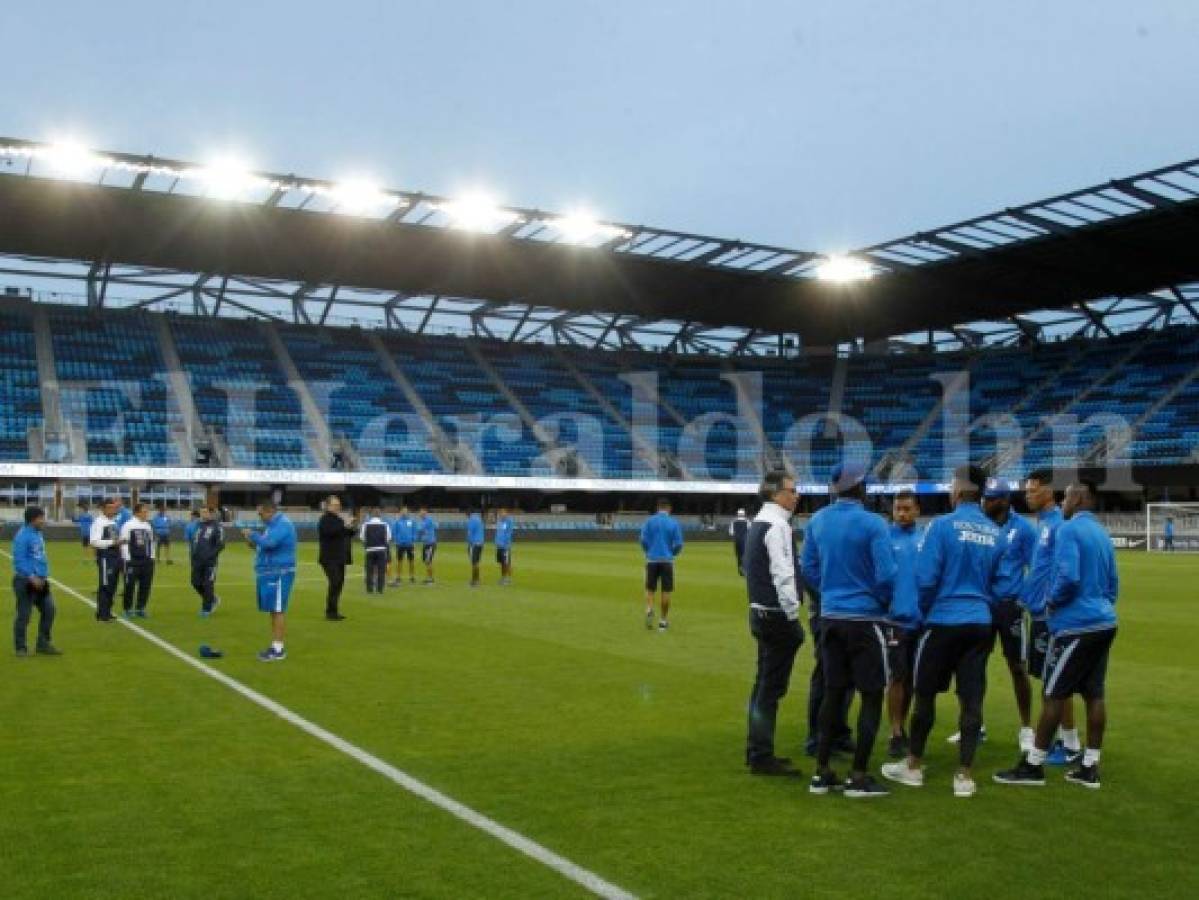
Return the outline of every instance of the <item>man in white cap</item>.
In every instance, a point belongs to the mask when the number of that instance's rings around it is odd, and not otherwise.
[[[743,562],[748,532],[750,524],[744,508],[739,508],[736,517],[730,524],[728,532],[733,539],[738,573],[745,577]]]

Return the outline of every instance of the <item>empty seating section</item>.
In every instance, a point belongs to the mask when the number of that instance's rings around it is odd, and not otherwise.
[[[52,312],[49,318],[63,417],[86,435],[87,461],[92,464],[133,464],[154,465],[179,464],[180,456],[172,432],[182,425],[178,409],[167,388],[164,366],[156,334],[146,314],[126,311],[97,313],[61,309]]]
[[[551,353],[533,352],[520,345],[490,343],[481,347],[482,352],[515,396],[544,427],[560,446],[574,447],[590,469],[599,477],[627,478],[631,469],[631,448],[628,433],[614,422],[594,398]]]
[[[198,415],[207,427],[223,434],[234,466],[270,468],[301,468],[313,465],[304,440],[304,425],[299,400],[288,385],[273,353],[256,326],[246,322],[179,317],[170,321],[182,368],[190,379]]]
[[[677,446],[677,452],[692,477],[723,479],[757,480],[761,469],[761,449],[756,447],[750,425],[740,420],[735,386],[722,378],[724,371],[718,363],[680,362],[664,370],[659,380],[659,389],[663,400],[687,422],[696,424]]]
[[[28,431],[42,426],[43,417],[38,375],[34,332],[28,316],[21,312],[0,309],[0,461],[21,461],[29,458]]]
[[[1191,326],[1014,348],[947,354],[855,355],[849,359],[841,412],[857,424],[838,436],[824,428],[836,360],[828,354],[736,363],[751,398],[760,385],[760,421],[770,443],[794,463],[802,480],[823,481],[843,459],[872,465],[888,454],[894,474],[910,463],[921,478],[940,480],[962,458],[1002,465],[1001,474],[1016,478],[1037,466],[1068,463],[1102,449],[1107,426],[1124,421],[1134,429],[1119,458],[1143,465],[1199,463],[1199,328]],[[593,352],[484,341],[475,344],[505,385],[562,446],[573,447],[600,478],[656,478],[672,472],[667,464],[653,469],[624,424],[681,462],[694,478],[753,480],[761,466],[750,423],[739,420],[738,395],[721,360],[617,352]],[[64,416],[86,436],[87,461],[96,464],[179,464],[182,421],[168,386],[152,313],[50,307],[47,312]],[[234,467],[305,468],[315,465],[305,435],[311,426],[258,324],[238,320],[170,316],[170,327],[203,424],[224,436]],[[360,330],[273,324],[325,417],[332,438],[349,440],[368,471],[442,472],[441,455],[425,424]],[[384,345],[447,436],[471,446],[489,475],[553,475],[543,449],[462,338],[386,336]],[[0,308],[0,462],[30,459],[29,431],[43,424],[33,318],[25,308]],[[956,405],[929,419],[942,397],[941,376],[969,372],[969,408],[959,415]],[[629,378],[639,374],[657,382],[659,403],[650,392],[636,398]],[[1079,426],[1044,427],[1046,416],[1067,416]],[[621,421],[570,371],[572,365],[618,415]],[[689,423],[708,422],[685,433],[668,408]]]
[[[396,340],[389,345],[393,358],[449,438],[472,448],[487,473],[497,475],[549,475],[549,466],[538,458],[542,452],[535,438],[519,419],[504,396],[472,357],[461,339],[424,337],[418,341]]]
[[[356,450],[363,468],[382,471],[440,472],[442,467],[430,447],[429,433],[419,414],[413,410],[380,361],[375,350],[358,330],[289,327],[280,329],[283,342],[326,420],[332,438],[347,438]]]

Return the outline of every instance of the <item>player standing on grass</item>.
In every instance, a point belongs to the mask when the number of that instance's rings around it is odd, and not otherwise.
[[[805,639],[799,618],[801,588],[797,574],[791,518],[797,502],[794,479],[782,472],[766,475],[760,489],[763,506],[748,530],[744,558],[749,610],[749,629],[757,645],[757,661],[755,679],[748,706],[746,758],[751,774],[770,776],[799,776],[790,759],[775,755],[775,734],[778,704],[787,693],[795,656]]]
[[[158,555],[157,558],[169,565],[173,565],[173,560],[171,554],[171,537],[172,521],[166,512],[164,506],[160,504],[150,523],[153,530]]]
[[[1019,574],[1008,557],[1005,533],[980,510],[979,501],[987,476],[976,466],[962,466],[955,472],[951,496],[954,512],[937,518],[927,528],[917,562],[917,576],[925,630],[917,643],[913,677],[915,701],[911,725],[911,745],[907,759],[882,766],[885,778],[917,788],[925,783],[922,760],[935,717],[935,699],[955,678],[960,706],[959,767],[953,778],[953,795],[968,798],[977,792],[971,769],[979,740],[986,683],[986,667],[992,643],[992,610],[1001,598],[1015,596],[1019,588]]]
[[[496,559],[501,571],[500,584],[506,586],[511,584],[512,562],[512,546],[514,534],[514,522],[507,509],[501,508],[498,512],[496,526],[495,544],[496,548]]]
[[[891,735],[888,745],[888,755],[895,760],[906,755],[909,740],[905,726],[913,696],[912,676],[915,648],[921,624],[916,566],[919,549],[925,531],[917,525],[921,507],[913,491],[900,491],[893,500],[890,534],[897,567],[897,571],[889,617],[888,640],[890,679],[887,696]]]
[[[45,512],[39,507],[29,507],[24,512],[24,524],[14,537],[12,555],[14,572],[13,587],[16,598],[16,614],[13,633],[15,654],[19,657],[28,656],[27,639],[28,627],[34,607],[39,613],[36,653],[44,655],[61,655],[52,642],[52,627],[57,613],[50,589],[49,568],[42,531],[45,523]]]
[[[683,533],[678,523],[671,515],[671,502],[664,498],[657,502],[657,512],[648,518],[640,531],[640,543],[646,558],[645,590],[646,594],[645,622],[648,630],[654,627],[654,598],[660,587],[660,617],[657,628],[664,633],[669,627],[668,619],[674,585],[674,561],[683,548]]]
[[[1061,719],[1064,704],[1076,693],[1083,695],[1087,713],[1087,745],[1080,765],[1067,773],[1066,780],[1095,790],[1100,787],[1099,761],[1106,723],[1105,682],[1110,648],[1118,631],[1115,607],[1119,590],[1118,574],[1111,538],[1093,514],[1098,492],[1094,484],[1081,481],[1069,487],[1064,504],[1065,523],[1058,528],[1052,585],[1045,602],[1052,637],[1046,665],[1043,704],[1033,749],[1024,754],[1014,769],[996,773],[995,780],[1001,784],[1044,785],[1044,768],[1050,744]]]
[[[469,585],[472,589],[481,585],[480,572],[480,566],[485,540],[485,529],[481,514],[477,511],[471,511],[468,515],[466,526],[466,537],[467,553],[471,568],[471,579]]]
[[[140,501],[135,507],[134,514],[120,529],[120,551],[125,573],[123,597],[123,609],[125,618],[137,617],[147,618],[146,610],[154,577],[156,561],[155,535],[150,520],[150,506]]]
[[[379,509],[371,509],[361,528],[359,537],[364,547],[364,564],[365,584],[367,593],[384,593],[386,582],[386,574],[390,557],[391,531],[389,525],[381,518]]]
[[[86,503],[79,502],[75,522],[79,529],[83,552],[83,557],[85,561],[95,558],[90,542],[90,532],[93,518]]]
[[[184,535],[186,546],[187,544],[190,559],[193,538],[202,521],[202,515],[200,509],[192,509],[188,523],[184,526]]]
[[[393,588],[401,585],[403,578],[403,564],[406,558],[408,566],[409,583],[415,583],[414,568],[414,550],[417,527],[406,506],[402,506],[399,511],[399,516],[392,522],[392,535],[396,548],[396,576],[392,584]]]
[[[434,585],[434,560],[437,548],[438,538],[438,525],[426,507],[422,506],[419,511],[420,519],[418,530],[422,547],[421,554],[426,573],[423,585]]]
[[[294,526],[272,501],[265,501],[258,506],[258,515],[265,527],[245,534],[247,541],[255,551],[256,591],[259,611],[270,614],[272,639],[271,645],[258,654],[258,660],[265,662],[285,660],[286,614],[296,574],[296,532]]]
[[[1163,533],[1163,548],[1165,551],[1172,552],[1175,550],[1175,525],[1172,517],[1167,517],[1165,523]]]
[[[112,612],[121,562],[120,543],[118,527],[113,517],[117,512],[119,500],[110,497],[103,501],[99,513],[92,522],[90,534],[90,545],[94,549],[98,576],[96,619],[101,622],[115,621]]]
[[[1021,604],[1031,613],[1030,639],[1027,646],[1027,667],[1032,676],[1044,680],[1045,665],[1050,639],[1048,620],[1046,610],[1048,594],[1052,584],[1057,532],[1065,519],[1055,500],[1052,471],[1043,469],[1029,473],[1025,485],[1025,502],[1037,517],[1037,539],[1021,596]],[[1076,725],[1073,699],[1063,702],[1060,732],[1052,747],[1047,762],[1052,765],[1072,764],[1081,758],[1081,745]]]
[[[880,723],[884,691],[888,682],[888,654],[884,629],[889,612],[897,568],[885,519],[864,509],[866,469],[858,464],[846,463],[835,468],[829,490],[836,500],[815,514],[807,526],[802,555],[802,576],[821,596],[822,639],[821,646],[825,691],[821,707],[817,765],[809,790],[817,795],[842,790],[847,798],[858,799],[886,796],[889,792],[868,773],[869,761]],[[861,699],[857,729],[857,741],[850,776],[842,784],[829,766],[836,723],[843,708],[845,695],[851,686],[857,689]]]
[[[748,532],[750,525],[745,509],[737,509],[736,516],[729,526],[729,534],[733,541],[738,575],[745,575],[743,560]]]
[[[1011,677],[1021,727],[1018,736],[1018,744],[1021,750],[1031,749],[1033,739],[1031,720],[1032,690],[1027,668],[1027,634],[1023,609],[1017,597],[1001,598],[993,611],[993,641],[998,640]],[[1011,510],[1010,494],[1005,484],[997,478],[989,478],[983,495],[983,509],[986,515],[1005,532],[1011,565],[1023,576],[1031,562],[1037,541],[1037,531],[1024,518]],[[949,742],[956,743],[961,739],[959,732],[949,738]],[[980,730],[981,739],[986,739],[985,723]]]
[[[201,617],[209,617],[220,603],[220,599],[215,592],[215,582],[220,555],[225,546],[223,528],[214,509],[206,507],[203,511],[202,518],[194,528],[189,524],[188,528],[192,529],[189,545],[189,551],[191,566],[191,585],[201,598]]]

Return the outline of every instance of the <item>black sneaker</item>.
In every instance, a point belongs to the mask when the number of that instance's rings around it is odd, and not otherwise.
[[[892,759],[901,759],[907,756],[909,744],[908,736],[902,732],[898,735],[892,735],[888,744],[888,756]]]
[[[28,649],[24,647],[20,647],[15,649],[15,655],[18,657],[28,657],[29,653]]]
[[[750,775],[774,777],[801,777],[802,773],[794,767],[789,759],[773,757],[749,764]]]
[[[333,613],[329,614],[326,614],[325,618],[329,621],[342,621],[346,619],[345,615],[338,613]]]
[[[1012,769],[997,772],[992,776],[995,782],[1001,784],[1029,786],[1045,786],[1045,780],[1044,766],[1039,765],[1033,765],[1028,762],[1026,757],[1021,757],[1019,763]]]
[[[877,782],[871,775],[867,774],[858,779],[848,778],[844,782],[843,792],[847,798],[856,799],[866,799],[889,796],[890,791]]]
[[[1065,781],[1080,785],[1087,788],[1097,790],[1101,786],[1099,769],[1097,764],[1089,766],[1081,765],[1065,774]]]
[[[828,770],[823,773],[818,772],[811,778],[809,786],[809,793],[819,795],[823,795],[841,791],[843,786],[841,781],[833,770]]]

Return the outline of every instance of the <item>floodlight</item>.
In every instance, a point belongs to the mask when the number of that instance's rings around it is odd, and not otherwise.
[[[440,204],[437,208],[448,216],[455,227],[473,231],[491,231],[511,224],[521,219],[518,213],[498,207],[489,197],[481,194],[471,194],[455,200]]]
[[[336,205],[336,211],[351,215],[365,215],[376,211],[385,206],[394,206],[400,202],[398,198],[385,192],[372,182],[361,179],[352,179],[337,183],[328,192],[328,196]]]
[[[831,256],[816,267],[815,274],[820,279],[837,283],[846,283],[868,279],[874,275],[874,269],[868,262],[854,257],[842,256]]]
[[[207,186],[208,196],[220,199],[234,199],[248,189],[259,186],[263,181],[255,176],[241,163],[233,159],[220,159],[209,165],[194,171],[194,175]]]
[[[45,148],[39,154],[48,164],[55,174],[67,177],[76,177],[86,174],[89,170],[101,167],[105,164],[105,160],[92,152],[80,143],[73,141],[64,141]]]
[[[551,225],[561,236],[563,240],[572,243],[582,243],[599,238],[606,241],[617,237],[628,236],[628,232],[624,230],[598,221],[588,214],[581,212],[575,212],[551,221]]]

